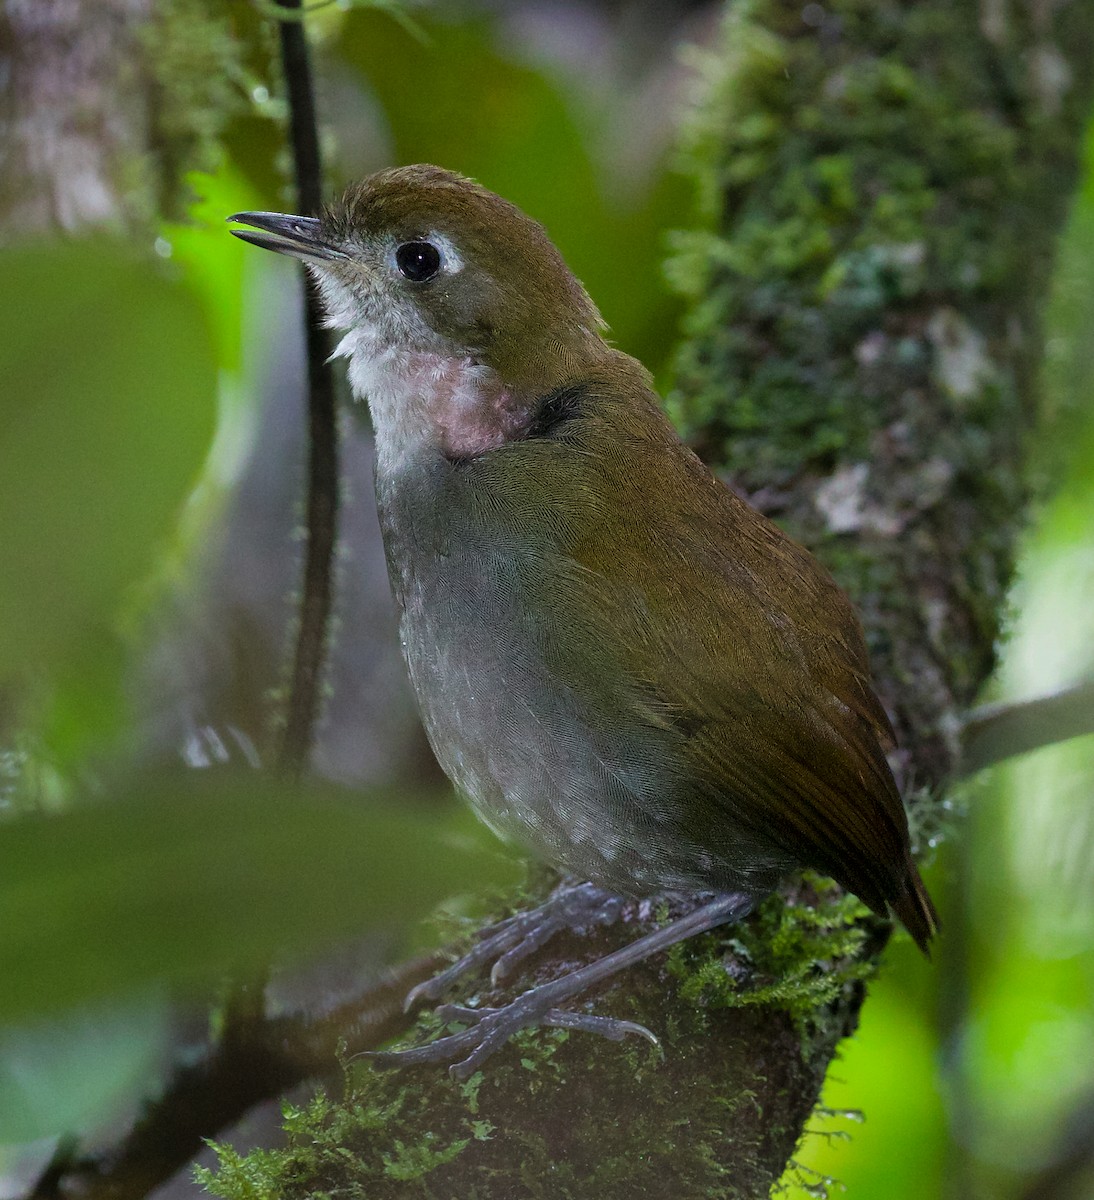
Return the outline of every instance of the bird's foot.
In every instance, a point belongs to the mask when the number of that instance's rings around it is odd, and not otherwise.
[[[437,1011],[441,1019],[466,1023],[468,1027],[421,1047],[370,1054],[380,1065],[401,1066],[448,1062],[451,1076],[464,1081],[521,1029],[542,1025],[597,1033],[617,1042],[630,1033],[641,1035],[657,1045],[655,1036],[641,1024],[572,1011],[559,1007],[607,978],[689,937],[740,919],[753,909],[754,897],[742,892],[718,895],[693,911],[584,966],[526,991],[501,1009],[443,1005]],[[559,891],[541,908],[505,921],[487,931],[482,943],[451,969],[411,992],[411,1003],[428,994],[440,979],[440,991],[462,973],[500,953],[503,958],[523,949],[508,961],[510,965],[531,953],[551,935],[540,936],[543,928],[551,925],[551,932],[563,927],[581,928],[615,919],[623,902],[589,885]],[[560,920],[561,914],[574,911],[574,904],[584,917],[576,923]],[[606,897],[618,903],[613,916],[601,903]]]
[[[466,954],[443,971],[410,990],[404,1002],[404,1011],[409,1011],[419,1003],[439,1000],[451,986],[465,975],[492,962],[490,982],[495,987],[511,975],[515,967],[543,946],[557,933],[563,930],[582,932],[596,925],[610,925],[620,916],[625,902],[623,898],[589,884],[562,884],[543,905],[518,913],[480,931],[477,944]]]
[[[571,977],[564,978],[529,990],[506,1006],[476,1008],[450,1004],[439,1006],[436,1012],[443,1020],[465,1024],[467,1028],[440,1038],[426,1045],[404,1050],[374,1052],[367,1055],[379,1065],[399,1067],[426,1064],[450,1063],[449,1074],[454,1080],[465,1081],[516,1033],[525,1028],[544,1026],[595,1033],[614,1041],[622,1041],[628,1033],[646,1037],[655,1046],[660,1045],[653,1033],[641,1024],[613,1018],[563,1010],[554,1006],[560,995],[559,985]]]

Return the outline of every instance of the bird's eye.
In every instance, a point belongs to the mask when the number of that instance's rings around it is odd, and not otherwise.
[[[412,241],[400,245],[396,251],[396,263],[401,273],[408,279],[415,282],[423,282],[432,278],[440,270],[441,260],[440,252],[436,246],[426,241]]]

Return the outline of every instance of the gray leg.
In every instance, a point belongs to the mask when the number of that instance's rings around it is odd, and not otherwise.
[[[451,1076],[464,1081],[518,1030],[542,1024],[595,1032],[618,1041],[628,1033],[641,1034],[657,1044],[652,1032],[634,1023],[564,1011],[558,1007],[611,975],[692,936],[743,918],[753,908],[754,898],[739,892],[720,897],[662,928],[656,930],[586,966],[531,989],[505,1007],[476,1009],[445,1005],[440,1014],[459,1021],[473,1022],[466,1030],[443,1037],[425,1046],[370,1055],[382,1065],[408,1065],[449,1062]]]
[[[582,932],[596,924],[611,925],[619,916],[625,903],[623,898],[586,883],[577,885],[564,882],[540,907],[514,915],[480,931],[478,945],[445,970],[418,985],[409,992],[404,1003],[404,1011],[409,1011],[421,1001],[436,1001],[462,976],[492,961],[491,982],[496,985],[506,978],[518,964],[544,945],[559,931],[566,929]]]

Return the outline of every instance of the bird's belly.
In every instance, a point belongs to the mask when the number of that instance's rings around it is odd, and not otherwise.
[[[670,786],[660,787],[648,754],[643,762],[628,761],[604,734],[591,727],[580,697],[546,668],[534,636],[504,588],[495,591],[484,576],[456,581],[448,574],[431,585],[420,580],[405,606],[402,621],[403,645],[427,735],[442,768],[491,830],[562,870],[624,894],[643,895],[665,890],[749,889],[752,881],[736,874],[729,856],[684,831],[688,824]]]
[[[553,516],[547,505],[510,514],[503,503],[492,503],[488,479],[432,457],[399,476],[378,477],[378,500],[392,582],[400,612],[403,647],[428,738],[443,769],[488,827],[560,869],[621,893],[641,896],[667,890],[767,891],[789,864],[772,857],[770,844],[735,818],[733,810],[696,781],[681,750],[682,734],[637,699],[624,662],[627,647],[609,614],[604,616],[581,590],[589,582],[557,539]]]

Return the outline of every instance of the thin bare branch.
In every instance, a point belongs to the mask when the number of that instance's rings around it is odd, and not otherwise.
[[[305,280],[305,314],[308,390],[308,478],[306,512],[306,549],[297,631],[278,762],[281,771],[297,777],[306,769],[314,739],[333,598],[333,572],[339,496],[338,435],[333,381],[327,362],[329,351],[319,300],[310,281]],[[281,54],[288,97],[291,139],[299,212],[309,215],[318,213],[322,198],[321,165],[313,86],[304,26],[300,19],[286,19],[280,22]],[[276,0],[287,16],[301,12],[301,0]]]
[[[1058,692],[1026,701],[983,706],[970,712],[962,726],[963,754],[958,771],[959,777],[966,777],[995,764],[1040,748],[1094,732],[1094,679]]]

